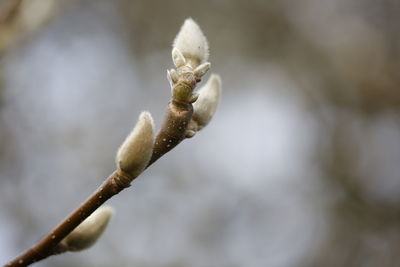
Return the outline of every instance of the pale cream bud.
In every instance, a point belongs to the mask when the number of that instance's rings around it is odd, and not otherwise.
[[[186,60],[185,58],[178,48],[174,47],[171,53],[172,54],[172,58],[174,65],[178,68],[184,66],[186,64]]]
[[[193,112],[192,120],[188,128],[191,130],[197,131],[200,130],[207,125],[212,118],[217,108],[220,99],[221,91],[221,80],[220,75],[212,74],[206,84],[198,91],[199,95],[198,100],[193,104],[194,114]]]
[[[206,62],[202,64],[197,67],[194,71],[195,74],[197,78],[201,78],[210,68],[211,67],[211,63],[207,62]]]
[[[60,243],[65,251],[78,251],[86,249],[90,247],[94,244],[104,231],[109,221],[113,214],[113,208],[109,206],[104,206],[99,208],[95,211],[87,218],[77,227],[60,242]]]
[[[202,31],[196,22],[193,19],[189,18],[185,20],[185,21],[175,39],[173,45],[173,47],[178,49],[182,54],[186,60],[190,62],[193,68],[197,67],[198,65],[207,61],[209,54],[209,48],[207,40]]]
[[[137,177],[146,167],[151,157],[154,143],[154,125],[152,117],[149,112],[142,112],[134,128],[125,140],[117,152],[116,161],[118,169],[128,174],[133,178]]]

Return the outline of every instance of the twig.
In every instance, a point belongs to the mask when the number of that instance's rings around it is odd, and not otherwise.
[[[106,201],[124,189],[130,186],[131,181],[135,178],[130,177],[127,173],[118,170],[113,172],[93,194],[74,211],[36,244],[5,265],[10,267],[23,266],[27,266],[35,262],[39,261],[57,253],[57,244],[64,238],[84,220]],[[185,137],[186,126],[189,124],[193,110],[191,104],[178,103],[172,100],[169,104],[164,123],[156,138],[155,146],[153,152],[152,158],[147,167],[148,167],[158,159],[182,141]]]
[[[71,238],[70,233],[79,226],[85,224],[84,220],[88,217],[106,201],[130,185],[133,180],[158,159],[185,139],[191,137],[211,120],[219,100],[221,82],[218,75],[212,75],[206,85],[197,94],[193,93],[194,88],[210,67],[210,63],[206,62],[208,58],[208,44],[198,25],[192,19],[187,19],[182,27],[180,32],[175,40],[172,52],[172,57],[177,70],[169,70],[168,75],[172,91],[172,98],[168,105],[167,111],[161,128],[154,141],[153,123],[151,116],[148,112],[142,113],[136,127],[122,145],[117,155],[117,170],[112,173],[93,194],[59,224],[38,242],[30,248],[5,265],[11,267],[26,266],[46,258],[72,249],[67,247],[68,243],[65,238]],[[198,102],[192,105],[198,98]]]

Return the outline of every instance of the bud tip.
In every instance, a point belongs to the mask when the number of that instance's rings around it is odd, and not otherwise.
[[[194,65],[193,68],[197,67],[198,65],[207,61],[209,54],[209,49],[208,42],[205,36],[199,26],[192,18],[187,18],[183,24],[173,43],[173,47],[179,49],[183,56]]]

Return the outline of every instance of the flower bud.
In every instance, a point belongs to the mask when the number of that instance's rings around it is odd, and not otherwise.
[[[196,77],[200,79],[210,68],[211,64],[208,62],[206,62],[202,64],[197,67],[194,71]]]
[[[93,245],[101,235],[104,231],[113,213],[113,208],[109,206],[105,206],[99,208],[94,212],[69,234],[61,241],[63,248],[67,251],[78,251],[86,249]]]
[[[146,167],[151,157],[154,143],[154,125],[152,117],[149,112],[142,112],[134,128],[125,140],[117,152],[116,161],[118,169],[128,174],[133,178],[137,177]]]
[[[186,64],[186,60],[185,58],[178,48],[174,47],[172,51],[172,58],[174,65],[178,68],[184,66]]]
[[[192,68],[196,68],[198,65],[207,61],[209,54],[209,48],[207,40],[197,23],[193,19],[189,18],[185,20],[185,21],[175,39],[173,45],[174,49],[177,48],[181,52],[184,57],[190,64]]]
[[[194,112],[192,118],[192,120],[189,125],[188,129],[191,130],[198,131],[207,125],[212,118],[215,112],[219,102],[221,93],[221,80],[220,75],[212,74],[206,84],[198,91],[199,95],[198,99],[193,105]]]

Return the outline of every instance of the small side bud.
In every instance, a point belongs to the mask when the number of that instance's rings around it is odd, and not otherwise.
[[[197,93],[195,93],[191,95],[189,99],[189,103],[192,103],[196,102],[199,96],[199,94]]]
[[[168,71],[168,75],[170,78],[173,84],[177,83],[179,78],[177,73],[175,69],[172,69]]]
[[[199,79],[210,69],[211,65],[211,63],[207,62],[205,63],[204,63],[200,65],[194,70],[195,76]]]
[[[118,169],[128,174],[133,178],[137,177],[144,169],[147,165],[151,157],[154,143],[154,125],[152,117],[149,112],[142,112],[134,128],[125,140],[117,152],[116,161]]]
[[[186,138],[191,138],[197,133],[193,130],[186,130],[185,135]]]
[[[113,214],[113,208],[109,206],[105,206],[99,208],[94,212],[69,234],[60,242],[65,251],[78,251],[86,249],[92,246],[98,239],[104,231],[107,226],[109,221]]]
[[[185,58],[178,48],[174,47],[172,51],[172,58],[174,65],[178,68],[183,66],[187,63],[186,62]]]
[[[215,112],[219,102],[221,93],[221,80],[219,75],[212,74],[207,82],[199,91],[199,96],[197,100],[193,105],[194,112],[192,118],[192,120],[189,125],[188,129],[196,131],[200,130],[207,125],[212,118]]]
[[[202,31],[196,22],[193,19],[189,18],[185,20],[185,21],[175,39],[173,45],[174,48],[177,48],[190,63],[192,68],[196,68],[198,65],[207,61],[209,54],[209,48],[207,40]]]

